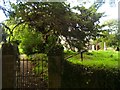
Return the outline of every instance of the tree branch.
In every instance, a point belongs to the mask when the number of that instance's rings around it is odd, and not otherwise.
[[[9,29],[10,33],[11,31],[11,30],[8,26],[3,23],[0,23],[1,24],[4,26],[5,26],[5,28]]]
[[[13,31],[16,27],[25,22],[26,21],[21,21],[23,22],[20,22],[15,26],[14,27],[12,30]]]

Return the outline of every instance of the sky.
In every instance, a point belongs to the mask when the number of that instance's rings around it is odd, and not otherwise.
[[[120,0],[115,0],[115,4],[111,4],[114,6],[112,7],[110,7],[109,0],[105,0],[105,3],[99,8],[98,12],[105,12],[106,17],[102,17],[100,20],[101,24],[105,21],[111,19],[118,19],[118,3]],[[89,2],[84,6],[89,7],[93,2],[94,4],[94,0],[85,0]],[[72,2],[72,6],[74,6],[79,4],[77,1],[79,0],[76,0],[76,3],[75,0],[70,0],[71,4]],[[81,0],[78,1],[80,2]],[[91,3],[90,4],[90,2],[91,2]]]
[[[105,21],[111,19],[118,19],[118,1],[116,0],[115,6],[114,7],[110,7],[109,3],[106,2],[99,10],[100,12],[104,11],[107,16],[103,18],[102,18],[101,22],[104,22]],[[105,0],[107,1],[109,0]],[[102,21],[102,20],[103,20],[103,21]]]
[[[3,12],[2,11],[1,9],[0,12],[0,22],[4,21],[6,18]]]
[[[117,19],[118,18],[118,0],[115,0],[115,6],[114,7],[110,7],[110,5],[109,5],[109,0],[105,0],[105,4],[103,4],[99,9],[99,10],[98,10],[99,12],[105,12],[105,14],[108,16],[102,18],[102,17],[100,21],[102,24],[105,21],[110,19]],[[76,5],[79,5],[81,0],[68,0],[69,2],[71,2],[71,6],[76,6]],[[4,21],[6,18],[5,15],[3,14],[2,10],[0,10],[0,22]],[[86,0],[88,3],[86,4],[86,7],[89,7],[91,5],[91,3],[93,3],[93,2],[91,2],[91,1],[93,1],[93,0],[90,1],[88,0]],[[0,0],[0,6],[2,4],[2,0]],[[91,2],[91,3],[90,2]]]

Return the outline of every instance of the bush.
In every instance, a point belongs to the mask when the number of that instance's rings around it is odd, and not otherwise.
[[[117,90],[115,89],[119,88],[120,82],[120,70],[116,68],[112,68],[110,69],[109,67],[109,69],[102,67],[100,68],[81,65],[74,64],[67,61],[65,61],[64,64],[64,68],[62,78],[62,87],[65,88],[109,88]]]
[[[51,49],[48,53],[48,56],[55,55],[59,55],[63,54],[63,49],[64,51],[63,45],[59,44],[58,44],[53,47]]]
[[[29,59],[34,60],[32,61],[40,59],[41,60],[45,60],[46,62],[47,58],[47,55],[43,53],[39,53],[38,55],[37,53],[35,54],[29,55]]]
[[[42,38],[42,34],[41,33],[37,33],[33,31],[34,32],[30,31],[25,31],[23,34],[20,45],[21,50],[22,48],[23,53],[24,53],[28,55],[36,53],[40,53],[44,51],[43,48],[44,50],[43,46],[43,42],[42,44],[43,41]]]
[[[44,75],[44,80],[48,80],[48,59],[46,54],[40,53],[41,54],[37,54],[29,55],[28,59],[29,57],[29,60],[31,60],[34,66],[33,70],[35,74],[36,75],[40,76],[42,72],[43,77]]]

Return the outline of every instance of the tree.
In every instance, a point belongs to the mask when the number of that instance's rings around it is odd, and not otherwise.
[[[55,3],[49,2],[41,2],[23,3],[21,2],[17,4],[11,4],[13,10],[12,12],[9,16],[9,21],[6,22],[9,23],[13,20],[15,24],[15,28],[19,26],[23,26],[28,25],[29,29],[30,27],[31,32],[34,31],[38,33],[40,32],[42,35],[43,41],[42,41],[44,48],[50,49],[48,50],[45,51],[49,51],[52,46],[53,47],[58,43],[60,43],[60,37],[64,37],[65,38],[67,43],[69,44],[70,48],[74,47],[78,48],[79,51],[85,47],[86,47],[86,43],[88,43],[90,39],[95,37],[97,35],[99,20],[102,17],[103,13],[98,13],[97,10],[98,9],[97,5],[93,5],[88,9],[87,9],[83,6],[79,7],[79,6],[73,8],[73,9],[77,9],[80,13],[76,13],[72,11],[69,4],[58,2],[60,3],[54,2]],[[14,24],[12,23],[11,23],[12,25]],[[52,41],[52,43],[49,42]],[[68,29],[69,28],[71,29]],[[23,30],[24,32],[24,29]]]
[[[117,36],[118,30],[118,21],[114,19],[110,19],[112,20],[105,21],[103,24],[107,27],[105,27],[106,29],[107,30],[103,33],[105,37],[103,38],[104,40],[105,43],[106,41],[107,46],[112,47],[114,48],[118,46],[118,39],[117,38],[118,34]]]

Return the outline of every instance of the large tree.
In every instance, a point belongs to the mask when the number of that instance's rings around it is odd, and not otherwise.
[[[70,5],[63,2],[29,2],[23,3],[21,2],[17,4],[11,4],[12,8],[12,10],[10,14],[9,15],[9,19],[6,24],[10,26],[12,25],[12,29],[11,29],[13,33],[12,32],[12,36],[14,32],[13,30],[15,29],[20,30],[17,27],[21,26],[22,27],[28,26],[28,30],[34,31],[38,33],[42,33],[43,41],[42,41],[44,48],[48,48],[49,50],[52,46],[53,48],[55,44],[60,43],[61,38],[59,37],[64,37],[66,41],[68,44],[70,47],[75,47],[79,49],[80,50],[84,48],[91,38],[94,38],[97,34],[98,29],[99,25],[99,19],[102,17],[103,13],[98,13],[97,10],[98,9],[97,5],[93,5],[89,8],[88,9],[83,6],[79,6],[72,8],[78,11],[77,13],[73,12],[71,8],[70,9]],[[24,28],[21,29],[24,31]],[[51,42],[52,40],[52,44]],[[47,51],[49,51],[48,49]]]

